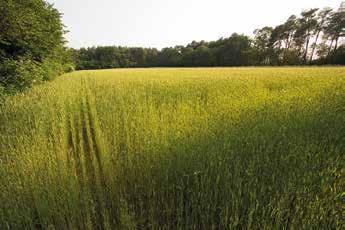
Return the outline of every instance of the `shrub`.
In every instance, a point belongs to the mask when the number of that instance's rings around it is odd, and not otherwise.
[[[42,82],[44,75],[43,69],[41,68],[40,63],[32,60],[31,57],[23,57],[17,60],[11,59],[5,59],[0,67],[0,80],[3,90],[8,93],[12,93],[16,91],[21,91],[37,83]]]

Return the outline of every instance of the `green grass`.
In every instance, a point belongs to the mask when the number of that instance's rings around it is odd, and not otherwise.
[[[189,69],[127,69],[77,72],[63,76],[54,81],[7,99],[0,109],[0,229],[205,229],[345,229],[345,67],[327,68],[211,68]]]

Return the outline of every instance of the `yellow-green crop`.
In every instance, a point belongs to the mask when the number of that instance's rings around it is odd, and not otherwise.
[[[291,229],[344,229],[345,169],[345,68],[341,67],[326,68],[219,68],[173,69],[126,69],[76,72],[62,76],[54,81],[9,98],[0,108],[0,229]]]

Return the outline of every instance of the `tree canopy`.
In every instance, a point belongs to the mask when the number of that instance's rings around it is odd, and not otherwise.
[[[0,3],[0,87],[4,88],[8,91],[15,91],[25,89],[35,83],[51,79],[66,70],[68,65],[71,66],[72,61],[69,52],[65,46],[65,41],[63,37],[65,32],[64,27],[61,21],[61,14],[50,4],[42,0],[27,0],[23,1],[13,0],[2,0]]]

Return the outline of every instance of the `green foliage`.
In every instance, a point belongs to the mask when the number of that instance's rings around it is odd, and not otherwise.
[[[61,15],[52,5],[42,0],[11,1],[0,1],[0,68],[1,72],[0,79],[3,88],[12,92],[16,90],[22,90],[44,80],[52,79],[63,72],[65,66],[72,60],[66,56],[70,55],[65,48],[63,48],[65,42],[63,38],[64,30],[60,19]]]
[[[315,64],[321,65],[328,64],[345,65],[345,45],[343,45],[336,49],[338,50],[336,50],[331,52],[331,53],[324,57],[316,61]]]
[[[0,28],[1,32],[0,36],[1,44],[0,48],[4,52],[6,57],[13,57],[31,55],[34,60],[39,61],[50,55],[52,50],[63,44],[63,26],[60,17],[60,13],[49,4],[42,0],[11,1],[1,1],[0,8],[2,17],[0,21]]]
[[[7,99],[0,112],[0,229],[344,229],[345,153],[345,88],[344,67],[331,68],[264,68],[136,69],[75,72]]]
[[[329,64],[345,65],[345,45],[344,45],[340,47],[331,54],[329,58],[330,59],[328,63]]]
[[[292,50],[288,50],[284,51],[284,58],[282,64],[287,65],[299,65],[301,62],[300,56],[298,51],[296,50],[290,49]]]
[[[0,77],[1,75],[0,84],[8,93],[13,93],[17,91],[21,91],[32,86],[33,85],[40,82],[44,79],[44,73],[39,63],[35,61],[33,61],[31,57],[21,57],[17,60],[11,59],[3,59],[3,60],[0,66]]]
[[[131,48],[123,47],[114,47],[106,46],[102,47],[83,48],[79,50],[74,50],[74,57],[77,69],[105,69],[123,67],[121,68],[135,67],[139,67],[154,66],[154,59],[157,55],[158,51],[155,49]]]
[[[250,65],[252,60],[251,51],[251,41],[249,37],[242,35],[234,34],[230,37],[225,39],[220,39],[215,42],[208,42],[202,41],[198,42],[194,41],[186,46],[179,46],[164,48],[160,51],[153,49],[138,48],[116,47],[95,47],[77,50],[74,55],[76,60],[77,69],[97,69],[139,67],[169,67],[218,66],[237,66]]]

